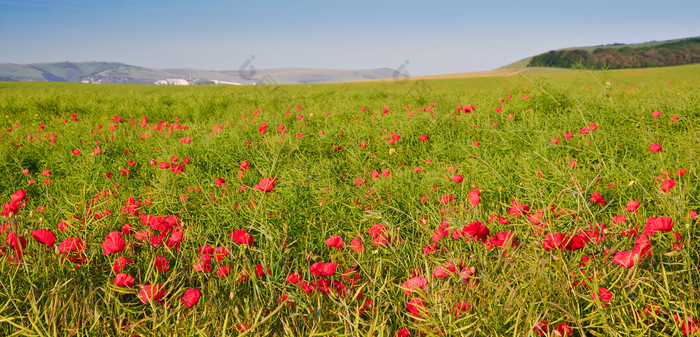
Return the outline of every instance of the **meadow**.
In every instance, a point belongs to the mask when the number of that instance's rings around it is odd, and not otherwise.
[[[316,85],[158,87],[154,86],[0,82],[0,176],[0,335],[45,336],[127,336],[138,335],[223,336],[675,336],[699,334],[700,298],[699,258],[700,65],[634,70],[588,71],[486,78],[381,81]]]

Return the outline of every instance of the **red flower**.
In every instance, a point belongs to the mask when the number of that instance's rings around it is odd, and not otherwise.
[[[84,246],[82,239],[78,237],[69,237],[64,240],[59,246],[59,251],[62,253],[68,254],[73,252],[82,253]]]
[[[660,144],[656,143],[652,143],[649,148],[649,151],[653,153],[660,152],[661,152],[662,148],[662,146]]]
[[[102,242],[103,254],[106,255],[121,252],[126,248],[126,243],[122,236],[122,232],[110,232],[106,237],[103,243]]]
[[[422,134],[420,138],[420,141],[423,142],[427,141],[430,138],[427,135],[423,134]]]
[[[262,123],[259,128],[259,130],[258,128],[259,133],[263,134],[267,133],[266,127],[267,129],[267,123]]]
[[[218,277],[223,278],[224,278],[230,273],[231,269],[231,265],[227,264],[226,264],[218,266],[216,273]],[[209,272],[211,269],[211,267],[207,266],[205,272]],[[195,269],[196,270],[197,270],[196,266]]]
[[[666,193],[668,193],[672,187],[673,188],[676,184],[675,181],[672,179],[667,179],[669,180],[664,180],[661,185],[661,190]]]
[[[127,265],[132,263],[134,262],[132,259],[121,256],[118,256],[113,265],[113,270],[116,274],[120,274]]]
[[[300,280],[300,276],[294,273],[290,273],[287,277],[285,281],[287,283],[295,284],[299,282]]]
[[[409,295],[414,292],[420,289],[423,289],[428,283],[428,279],[424,276],[420,275],[409,279],[409,280],[403,283],[402,287],[406,295]]]
[[[659,231],[665,233],[671,231],[673,227],[674,223],[670,217],[651,217],[647,219],[646,225],[643,232],[648,235],[652,235]]]
[[[480,241],[485,242],[488,238],[489,233],[490,235],[490,230],[481,223],[477,221],[478,222],[473,222],[463,227],[462,233],[468,235],[473,238],[473,241]]]
[[[128,275],[126,274],[120,273],[116,275],[114,280],[113,281],[113,285],[120,287],[130,288],[134,286],[133,285],[135,281],[135,279]]]
[[[153,264],[158,271],[161,272],[168,272],[170,269],[169,263],[168,259],[162,256],[156,256],[155,260]]]
[[[536,324],[533,329],[534,332],[537,333],[537,336],[546,336],[548,332],[548,329],[549,321],[544,320],[546,321],[541,321]]]
[[[342,249],[344,243],[341,237],[339,236],[333,236],[329,238],[328,238],[325,242],[327,246],[339,249]]]
[[[453,308],[453,311],[456,317],[457,317],[461,316],[462,313],[467,311],[471,309],[472,306],[469,303],[465,302],[457,302]]]
[[[468,195],[469,202],[475,207],[480,203],[480,192],[478,189],[474,189],[469,192]]]
[[[546,235],[542,244],[545,251],[550,251],[553,249],[559,249],[564,247],[564,243],[567,238],[565,234],[561,233],[554,233]]]
[[[601,302],[608,303],[612,299],[613,295],[610,291],[603,287],[599,287],[598,290],[598,297],[595,291],[594,290],[591,294],[591,299],[595,300],[597,296],[598,298]]]
[[[254,242],[254,239],[250,233],[245,230],[237,230],[230,233],[229,234],[230,238],[236,242],[238,244],[246,244],[252,247]]]
[[[440,202],[446,205],[453,200],[454,200],[454,196],[450,194],[446,195],[444,195],[440,197]]]
[[[214,184],[218,187],[220,187],[224,185],[226,181],[226,180],[222,178],[217,178],[214,182]]]
[[[330,276],[334,274],[335,274],[337,267],[337,263],[334,262],[330,263],[318,262],[313,264],[309,267],[310,271],[313,276]]]
[[[690,316],[688,316],[684,319],[674,313],[673,319],[683,335],[695,334],[699,330],[697,325],[698,321]]]
[[[182,297],[181,296],[181,301],[184,303],[187,308],[189,308],[196,304],[199,301],[201,293],[199,289],[192,288],[188,288],[184,293]]]
[[[573,336],[573,331],[572,327],[568,324],[563,322],[559,322],[556,326],[554,330],[564,337],[569,336]]]
[[[525,214],[530,211],[530,207],[523,204],[518,204],[515,199],[512,199],[512,207],[508,210],[508,214],[509,214],[515,217],[518,217]]]
[[[363,248],[362,242],[359,236],[356,236],[350,243],[350,249],[354,251],[357,255],[358,254],[364,251],[364,246]]]
[[[421,316],[421,312],[423,311],[426,304],[425,303],[422,299],[416,298],[409,301],[409,302],[406,306],[406,308],[410,311],[412,315],[420,317]]]
[[[54,233],[48,230],[44,229],[38,229],[32,232],[32,236],[36,241],[44,244],[50,247],[53,247],[55,243],[56,237]]]
[[[264,192],[268,193],[272,191],[277,180],[275,177],[266,177],[259,181],[257,185],[254,186],[254,188]]]
[[[147,285],[143,287],[140,291],[138,295],[139,299],[145,304],[151,301],[160,302],[166,292],[165,288],[162,285],[157,284],[153,285]]]
[[[636,212],[638,208],[640,205],[639,201],[635,200],[628,202],[628,205],[627,203],[626,208],[627,212],[632,213]]]
[[[605,202],[603,197],[601,195],[594,191],[592,196],[590,197],[590,201],[594,203],[596,203],[602,206],[605,206]]]
[[[459,174],[454,175],[451,179],[453,182],[457,183],[461,183],[463,180],[463,176]]]

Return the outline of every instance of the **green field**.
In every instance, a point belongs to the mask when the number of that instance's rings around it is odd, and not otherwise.
[[[275,86],[167,86],[0,82],[0,155],[0,204],[5,204],[0,220],[0,335],[44,336],[227,335],[294,336],[656,336],[697,334],[700,315],[699,243],[700,64],[680,67],[572,72],[502,77]]]

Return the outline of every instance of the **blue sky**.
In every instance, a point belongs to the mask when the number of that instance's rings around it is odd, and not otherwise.
[[[396,68],[408,60],[406,68],[411,75],[420,75],[490,70],[532,55],[558,48],[615,43],[630,43],[700,36],[700,1],[595,0],[583,1],[487,1],[364,1],[251,1],[105,0],[0,0],[0,63],[111,61],[154,68],[193,68],[219,70],[236,70],[254,54],[253,64],[257,69],[291,67],[346,69]]]

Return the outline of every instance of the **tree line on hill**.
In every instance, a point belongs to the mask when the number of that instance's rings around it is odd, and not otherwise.
[[[612,69],[658,67],[679,65],[695,63],[700,63],[700,37],[697,37],[645,47],[596,48],[592,53],[581,49],[551,51],[533,57],[527,67],[552,67],[567,68],[582,67],[596,69],[601,69],[605,68]]]

